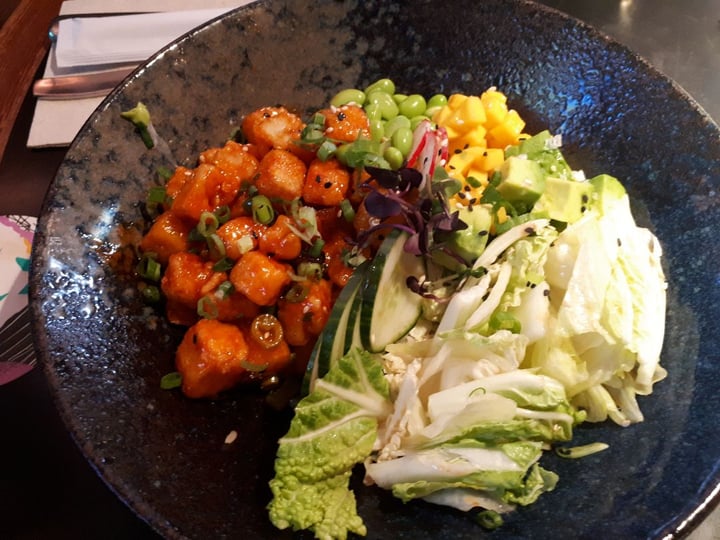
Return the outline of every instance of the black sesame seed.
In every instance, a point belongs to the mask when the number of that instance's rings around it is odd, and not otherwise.
[[[464,191],[469,192],[471,191],[471,187],[469,185],[465,185],[464,187]]]
[[[582,205],[580,211],[581,209],[581,213],[587,212],[585,211],[587,210],[586,206]]]
[[[454,154],[458,154],[462,153],[462,150],[460,149],[455,149],[454,152]]]
[[[466,197],[465,193],[461,192],[460,193],[459,191],[458,196],[461,199],[465,199]]]
[[[339,112],[338,111],[337,116],[338,121],[344,121],[346,118],[346,114],[343,112]]]
[[[315,180],[315,182],[319,184],[322,180],[320,175],[316,175]]]
[[[474,198],[471,198],[469,202],[471,203],[469,204],[476,204],[477,202],[477,198],[473,197]]]
[[[583,194],[581,198],[581,200],[583,203],[587,203],[589,200],[589,198],[587,194]]]
[[[332,186],[333,185],[332,182],[328,181],[324,183],[324,188],[326,189],[330,189]]]
[[[478,232],[479,237],[480,236],[485,236],[489,234],[487,230],[482,230]]]
[[[550,294],[550,290],[548,289],[544,289],[543,294],[544,296],[548,297]]]

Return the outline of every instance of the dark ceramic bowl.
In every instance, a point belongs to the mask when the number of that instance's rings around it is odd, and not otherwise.
[[[625,429],[609,424],[581,427],[577,442],[600,440],[610,443],[609,451],[575,462],[544,457],[548,467],[560,473],[560,486],[530,507],[513,512],[493,538],[668,538],[685,534],[711,509],[720,472],[720,245],[717,241],[720,218],[720,141],[718,128],[681,89],[625,48],[575,20],[529,2],[501,0],[388,2],[355,0],[302,2],[266,2],[244,7],[180,39],[141,68],[103,102],[71,146],[49,192],[36,234],[30,286],[37,351],[68,429],[98,473],[125,502],[163,536],[199,538],[282,538],[265,516],[276,441],[287,427],[288,415],[268,409],[259,393],[238,391],[219,401],[193,401],[159,388],[159,377],[171,370],[178,331],[142,304],[131,279],[108,260],[117,260],[130,239],[123,226],[143,221],[139,204],[160,166],[193,165],[200,150],[221,144],[237,126],[242,115],[259,106],[280,103],[303,112],[322,105],[336,90],[389,76],[406,92],[478,93],[496,84],[536,130],[546,127],[562,133],[569,161],[589,175],[610,172],[627,183],[638,222],[653,229],[664,246],[669,289],[669,305],[663,362],[670,376],[640,403],[647,421]],[[476,538],[483,533],[465,514],[422,503],[402,504],[380,490],[356,485],[359,506],[372,538]],[[147,151],[119,112],[145,101],[167,146]],[[240,433],[232,446],[222,442],[232,429]]]

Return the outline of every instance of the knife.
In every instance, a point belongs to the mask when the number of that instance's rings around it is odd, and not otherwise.
[[[137,66],[127,66],[91,73],[37,79],[33,86],[33,96],[49,99],[73,99],[91,97],[101,97],[106,95],[135,70]]]

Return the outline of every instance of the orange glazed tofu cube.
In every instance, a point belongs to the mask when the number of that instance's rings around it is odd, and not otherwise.
[[[243,333],[237,326],[210,319],[201,319],[187,331],[176,352],[176,368],[182,375],[182,389],[184,394],[191,398],[212,398],[240,383],[247,374],[243,364],[248,354],[248,346]]]
[[[340,107],[332,107],[319,111],[325,118],[325,132],[326,136],[334,140],[346,142],[353,142],[360,137],[370,139],[370,131],[369,122],[366,113],[361,107],[354,105],[344,105]]]
[[[290,112],[283,107],[263,107],[245,116],[241,125],[243,134],[248,142],[256,146],[262,156],[272,148],[290,150],[296,147],[295,142],[300,139],[304,123],[300,117]]]
[[[150,229],[141,241],[140,248],[145,253],[154,252],[158,261],[163,265],[167,264],[169,257],[174,253],[185,251],[189,248],[189,243],[188,236],[193,227],[191,223],[184,220],[179,217],[172,211],[166,211],[157,217]]]
[[[311,162],[308,168],[303,188],[302,195],[305,202],[309,204],[323,206],[338,206],[346,197],[351,180],[349,171],[335,158],[324,162],[317,159]]]
[[[296,235],[290,227],[292,221],[288,216],[280,214],[274,224],[268,228],[260,235],[259,242],[259,250],[270,256],[282,260],[291,260],[297,258],[300,254],[302,250],[302,241],[300,237]]]
[[[232,176],[241,180],[248,180],[252,179],[256,172],[259,165],[259,161],[252,152],[250,146],[240,144],[234,141],[230,140],[223,147],[209,149],[202,153],[199,159],[200,163],[206,163],[215,165],[225,174]]]
[[[313,281],[307,281],[303,283],[307,288],[307,295],[299,301],[293,302],[286,300],[280,300],[278,307],[278,317],[283,326],[285,338],[290,345],[297,346],[306,345],[320,333],[327,322],[332,306],[332,286],[330,282],[324,279]]]
[[[208,186],[208,179],[217,174],[221,174],[214,165],[206,164],[201,164],[193,171],[192,176],[185,181],[180,190],[175,197],[171,208],[178,216],[195,222],[199,221],[202,212],[214,210],[208,196],[208,190],[212,191]]]
[[[242,256],[232,269],[230,275],[230,280],[237,291],[243,294],[254,303],[261,306],[267,306],[274,305],[284,290],[291,282],[290,272],[292,268],[288,265],[274,260],[259,251],[250,251]]]
[[[256,249],[258,245],[258,238],[267,228],[263,225],[255,222],[251,217],[241,216],[229,220],[218,229],[217,233],[223,242],[226,252],[226,256],[233,260],[237,260],[246,252]]]
[[[306,165],[302,160],[287,150],[273,149],[264,156],[260,164],[255,185],[260,193],[271,199],[279,199],[289,201],[301,197],[306,175]]]
[[[276,374],[286,368],[293,358],[292,353],[286,340],[282,339],[274,346],[266,347],[254,339],[251,332],[248,328],[245,333],[248,347],[248,364],[257,366],[257,368],[261,373],[261,377],[266,377]]]
[[[214,263],[210,261],[203,261],[198,255],[187,252],[173,253],[169,258],[167,267],[161,281],[161,288],[167,300],[167,316],[171,323],[178,324],[192,324],[197,317],[197,303],[202,296],[216,289],[227,277],[224,272],[217,272],[213,270]]]
[[[192,177],[193,172],[192,170],[182,166],[178,166],[175,170],[173,174],[168,180],[165,187],[166,189],[166,194],[173,199],[180,191],[187,180]]]

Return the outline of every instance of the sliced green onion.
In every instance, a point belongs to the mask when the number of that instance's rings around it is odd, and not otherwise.
[[[157,169],[158,176],[162,179],[167,181],[168,180],[173,176],[174,172],[171,168],[164,166],[159,166]]]
[[[217,219],[219,224],[221,225],[227,222],[231,217],[231,208],[227,205],[223,205],[215,210],[214,213]]]
[[[219,285],[216,291],[216,295],[221,299],[225,299],[233,293],[235,289],[233,284],[229,281],[225,281]]]
[[[480,188],[482,185],[481,181],[472,176],[468,176],[465,181],[469,185],[474,188]]]
[[[243,358],[240,362],[241,367],[247,371],[254,372],[261,372],[267,369],[270,363],[259,364],[255,364]]]
[[[218,315],[218,309],[217,305],[212,297],[208,296],[204,296],[197,302],[197,315],[205,319],[216,319]]]
[[[503,523],[503,519],[501,515],[497,512],[492,510],[485,510],[478,513],[476,517],[476,520],[480,526],[487,530],[493,530],[499,528]]]
[[[316,238],[310,250],[310,257],[318,257],[322,254],[322,250],[324,246],[325,242],[322,238]]]
[[[267,225],[271,224],[274,218],[274,211],[270,200],[264,195],[257,195],[252,198],[251,206],[252,204],[252,212],[254,221],[261,224]]]
[[[146,202],[149,203],[161,204],[165,202],[167,196],[165,187],[161,186],[154,186],[149,189],[146,199]]]
[[[285,295],[285,301],[292,303],[298,303],[303,301],[307,297],[309,292],[309,288],[306,284],[301,282],[297,282],[289,289]]]
[[[297,273],[301,276],[305,278],[312,279],[318,279],[322,277],[323,271],[322,267],[319,263],[313,262],[305,262],[305,261],[298,264]]]
[[[209,253],[211,260],[215,261],[219,261],[226,256],[226,252],[224,244],[221,238],[216,234],[214,233],[207,236],[206,240],[208,247]]]
[[[322,113],[316,112],[313,116],[310,123],[322,127],[320,128],[324,127],[326,121],[325,117]]]
[[[317,151],[317,158],[324,162],[328,160],[333,157],[338,147],[331,141],[325,140],[320,145]]]
[[[207,237],[213,234],[217,231],[219,224],[219,220],[217,216],[211,212],[205,211],[200,214],[200,219],[196,227],[199,234],[203,237]]]
[[[160,381],[160,385],[161,389],[168,390],[178,388],[182,385],[182,374],[178,372],[170,372],[163,376]]]
[[[141,293],[145,301],[149,303],[155,303],[159,302],[161,297],[159,288],[154,285],[147,285],[141,289]]]
[[[226,257],[223,257],[216,262],[213,266],[213,271],[220,272],[226,272],[232,269],[235,263],[230,259]]]
[[[120,115],[123,119],[130,121],[137,129],[145,146],[149,149],[153,148],[155,144],[151,132],[150,134],[151,124],[151,120],[149,112],[145,105],[141,102],[138,102],[134,108],[130,110],[121,112]]]
[[[271,314],[267,313],[263,313],[255,317],[252,322],[250,332],[253,339],[264,348],[271,348],[280,344],[283,339],[284,333],[283,328],[279,320]]]
[[[590,444],[572,447],[555,447],[555,452],[559,457],[574,459],[585,457],[604,450],[608,448],[609,444],[598,442],[590,443]]]
[[[160,264],[154,257],[154,253],[145,253],[142,257],[137,267],[137,272],[142,278],[157,282],[160,278],[162,269]]]
[[[307,144],[321,144],[325,139],[324,132],[322,128],[314,124],[308,124],[302,131],[300,141]]]
[[[355,211],[352,205],[348,199],[345,199],[341,202],[340,207],[343,218],[348,222],[353,222],[355,215]]]
[[[518,333],[522,330],[520,321],[512,315],[506,312],[496,312],[491,317],[489,323],[490,328],[495,331],[505,329],[503,330],[508,330],[513,333]]]

